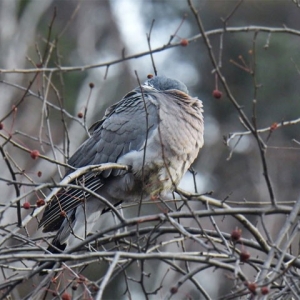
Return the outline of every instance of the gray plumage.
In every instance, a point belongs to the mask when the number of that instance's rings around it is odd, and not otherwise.
[[[198,99],[189,96],[186,86],[179,81],[162,76],[157,76],[148,80],[141,86],[128,93],[122,100],[107,109],[103,118],[91,127],[91,137],[84,142],[70,159],[68,163],[75,168],[84,166],[111,162],[123,164],[130,166],[130,171],[110,170],[105,171],[100,174],[89,173],[76,180],[77,185],[83,185],[104,197],[114,205],[124,201],[139,201],[143,192],[143,198],[148,198],[152,196],[162,196],[175,188],[184,174],[196,158],[203,143],[203,131],[202,102]],[[62,193],[56,196],[47,207],[39,226],[46,232],[58,230],[57,235],[53,241],[53,245],[60,249],[64,249],[66,245],[73,245],[85,238],[87,234],[93,231],[95,223],[107,208],[101,201],[78,189],[65,189]],[[67,218],[63,216],[62,211],[67,214]],[[72,172],[67,170],[66,175]]]

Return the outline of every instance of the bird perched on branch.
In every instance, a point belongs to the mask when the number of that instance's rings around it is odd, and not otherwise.
[[[75,245],[85,239],[87,234],[93,232],[95,223],[108,208],[102,201],[87,191],[95,192],[106,199],[113,205],[117,205],[122,202],[138,201],[152,197],[162,196],[175,189],[184,174],[196,158],[200,149],[203,145],[203,129],[202,103],[199,99],[189,96],[187,88],[182,82],[162,76],[157,76],[149,79],[143,84],[127,94],[118,102],[107,109],[103,118],[91,127],[91,137],[86,140],[69,160],[69,165],[75,168],[91,165],[107,163],[119,163],[129,166],[129,170],[111,169],[98,173],[91,172],[77,178],[74,183],[84,188],[67,188],[53,198],[47,206],[39,226],[43,228],[43,232],[58,231],[49,249],[53,253]],[[66,175],[70,174],[73,170],[67,170]]]

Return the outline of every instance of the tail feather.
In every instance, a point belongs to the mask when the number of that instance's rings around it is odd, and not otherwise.
[[[69,248],[76,246],[86,238],[88,234],[92,233],[95,225],[104,211],[104,206],[102,202],[96,199],[89,199],[84,207],[84,205],[79,206],[69,213],[62,224],[56,236],[53,240],[51,245],[46,249],[50,252],[54,254],[60,253]],[[51,269],[56,263],[47,264],[47,269]],[[43,275],[47,274],[45,271],[41,271],[39,275]],[[40,263],[39,266],[40,266],[44,263]]]

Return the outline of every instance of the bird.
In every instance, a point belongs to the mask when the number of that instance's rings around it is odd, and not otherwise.
[[[94,192],[108,200],[112,205],[116,206],[124,202],[138,201],[155,197],[163,197],[169,192],[175,190],[181,179],[194,161],[203,145],[204,126],[202,101],[195,97],[191,97],[185,84],[178,80],[169,78],[165,76],[149,76],[145,82],[128,93],[118,102],[107,108],[103,118],[90,127],[90,136],[75,152],[68,162],[71,167],[76,168],[107,163],[118,163],[128,166],[128,170],[110,169],[98,173],[89,172],[77,178],[74,183]],[[43,232],[58,231],[47,250],[53,253],[59,253],[81,242],[91,233],[96,231],[95,225],[100,217],[109,210],[101,200],[82,189],[73,188],[66,188],[50,200],[39,223],[39,227],[43,228]],[[65,171],[65,176],[71,173],[74,169],[70,168]]]

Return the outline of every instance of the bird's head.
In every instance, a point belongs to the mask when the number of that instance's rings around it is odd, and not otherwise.
[[[188,90],[185,84],[179,81],[174,79],[168,78],[165,76],[156,76],[149,79],[141,86],[146,88],[149,87],[150,87],[158,91],[177,90],[184,92],[186,94],[188,94]]]

